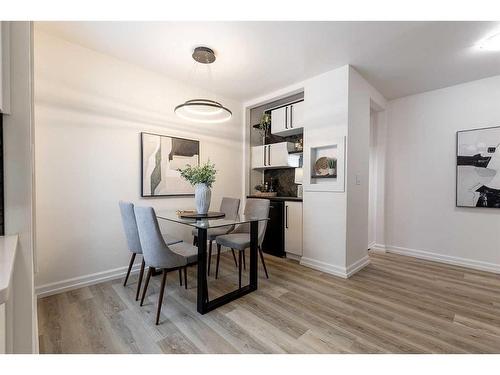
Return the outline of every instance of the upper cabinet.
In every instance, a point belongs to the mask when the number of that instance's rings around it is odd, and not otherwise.
[[[302,133],[304,125],[304,102],[302,101],[271,110],[271,133],[280,136],[287,136]]]
[[[299,167],[300,161],[300,156],[296,154],[290,154],[289,152],[294,150],[294,145],[290,142],[282,142],[278,143],[252,147],[251,152],[251,164],[253,169],[291,168]]]
[[[0,113],[10,113],[10,49],[9,26],[9,22],[4,21],[0,21]]]

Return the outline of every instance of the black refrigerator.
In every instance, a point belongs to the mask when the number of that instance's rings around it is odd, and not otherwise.
[[[270,204],[269,219],[267,226],[265,235],[262,246],[263,251],[268,254],[280,257],[285,257],[284,240],[284,202],[270,199]]]

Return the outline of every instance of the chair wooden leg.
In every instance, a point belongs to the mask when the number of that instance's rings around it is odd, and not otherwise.
[[[132,253],[131,259],[130,260],[128,269],[125,280],[123,286],[126,286],[126,284],[128,280],[131,270],[132,267],[135,260],[136,254],[137,253]]]
[[[179,275],[179,281],[181,287],[183,285],[182,280],[182,270],[181,267],[178,271]]]
[[[167,272],[164,268],[163,272],[163,276],[161,284],[160,291],[158,299],[157,313],[156,316],[156,325],[160,324],[159,323],[159,320],[162,304],[164,292],[166,281],[167,276]]]
[[[140,306],[142,306],[144,301],[148,285],[153,271],[153,267],[149,267],[145,282],[145,284],[143,290],[141,299]]]
[[[238,264],[236,259],[235,252],[233,248],[231,248],[232,254],[235,264],[236,267],[238,267]]]
[[[212,240],[210,240],[209,244],[208,261],[208,269],[207,274],[209,277],[210,273],[211,264],[212,250]]]
[[[184,284],[186,290],[187,288],[187,267],[188,266],[184,267]]]
[[[261,260],[265,273],[267,279],[269,279],[269,278],[266,266],[264,259],[262,250],[260,246],[259,245],[258,249],[260,256]]]
[[[239,278],[239,288],[241,288],[242,268],[242,255],[243,251],[238,251],[239,256],[238,254],[239,260],[238,258]]]
[[[138,281],[137,292],[136,291],[136,296],[135,300],[138,301],[141,287],[144,271],[145,266],[145,262],[143,258],[141,265]]]
[[[245,254],[245,250],[242,250],[243,256],[242,254],[243,260],[243,269],[246,270],[246,259],[245,261],[246,257]]]
[[[220,244],[217,244],[217,250],[216,267],[216,272],[215,276],[216,280],[218,278],[219,264],[220,260],[221,246]]]

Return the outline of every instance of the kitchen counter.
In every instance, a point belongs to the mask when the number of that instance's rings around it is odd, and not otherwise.
[[[302,202],[303,199],[300,197],[285,197],[281,196],[271,197],[265,197],[253,195],[250,195],[246,197],[248,198],[267,199],[277,201],[295,201]]]
[[[12,235],[8,236],[1,236],[0,239],[0,305],[6,302],[9,298],[10,291],[11,287],[11,282],[13,271],[18,239],[18,235]]]

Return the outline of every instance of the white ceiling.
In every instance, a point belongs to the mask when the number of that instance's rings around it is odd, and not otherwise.
[[[500,74],[500,52],[488,52],[477,49],[477,41],[500,29],[500,22],[37,22],[38,28],[84,46],[119,58],[182,81],[208,89],[217,94],[240,100],[247,100],[346,64],[351,64],[388,99],[400,97],[486,77]],[[207,45],[215,50],[217,60],[211,67],[211,79],[205,66],[196,67],[191,57],[192,49],[199,45]]]

